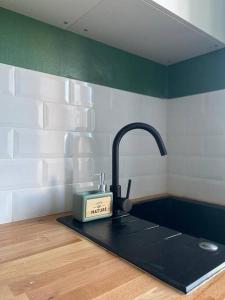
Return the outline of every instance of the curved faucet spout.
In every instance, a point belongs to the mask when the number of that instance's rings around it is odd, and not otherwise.
[[[136,123],[132,123],[125,126],[121,129],[119,131],[116,135],[113,142],[112,151],[112,184],[110,188],[110,189],[113,193],[114,199],[114,212],[120,207],[121,209],[121,206],[119,202],[122,200],[127,200],[127,198],[121,198],[121,187],[119,184],[119,145],[122,138],[127,132],[136,129],[142,129],[148,132],[154,137],[159,149],[161,156],[163,156],[167,155],[167,152],[163,141],[158,131],[153,127],[145,123],[142,123],[138,122]]]

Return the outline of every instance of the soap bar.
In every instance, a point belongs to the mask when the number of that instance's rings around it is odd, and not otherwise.
[[[112,212],[113,196],[111,192],[106,192],[92,191],[88,191],[90,192],[86,192],[76,193],[73,198],[73,203],[72,207],[73,217],[77,220],[82,222],[86,222],[94,220],[108,217],[112,216]]]

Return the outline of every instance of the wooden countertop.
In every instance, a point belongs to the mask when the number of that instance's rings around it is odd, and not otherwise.
[[[188,295],[184,295],[151,276],[133,266],[82,237],[78,234],[60,224],[56,220],[57,215],[8,224],[0,225],[0,300],[85,300],[89,299],[102,300],[194,300],[225,300],[225,271],[220,273],[200,287]]]

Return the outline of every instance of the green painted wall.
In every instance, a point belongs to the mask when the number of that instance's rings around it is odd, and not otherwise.
[[[171,98],[178,97],[217,90],[221,89],[225,89],[225,49],[220,50],[175,64],[168,67],[95,41],[81,36],[55,27],[7,10],[0,8],[0,62],[3,63],[57,75],[81,80],[148,95],[163,98]]]
[[[168,68],[168,94],[169,98],[179,97],[183,96],[212,91],[223,89],[225,89],[225,48],[214,52],[191,59],[173,65]]]
[[[167,67],[137,56],[128,53],[67,31],[62,30],[52,26],[4,9],[0,7],[0,62],[17,66],[57,75],[81,80],[148,95],[164,98],[166,98],[168,93],[168,72]]]

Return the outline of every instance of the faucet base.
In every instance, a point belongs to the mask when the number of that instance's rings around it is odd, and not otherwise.
[[[121,186],[119,185],[111,185],[110,188],[110,190],[113,194],[113,216],[114,214],[116,215],[118,210],[121,210],[119,209],[118,198],[122,197],[121,196]]]

